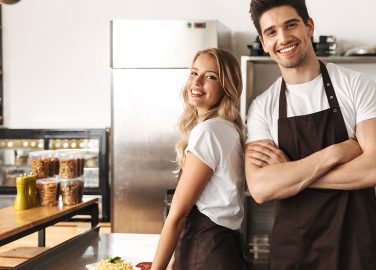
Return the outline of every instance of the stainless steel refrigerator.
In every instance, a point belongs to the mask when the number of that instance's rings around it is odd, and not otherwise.
[[[183,105],[180,95],[181,90],[188,76],[192,58],[197,50],[212,47],[230,48],[230,31],[218,21],[156,20],[113,20],[111,24],[112,60],[112,159],[111,169],[112,211],[111,220],[113,232],[144,233],[160,233],[163,223],[163,200],[167,189],[176,187],[177,180],[173,172],[176,168],[174,146],[179,137],[177,122],[182,110]]]

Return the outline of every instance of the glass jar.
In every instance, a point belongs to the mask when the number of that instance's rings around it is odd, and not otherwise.
[[[62,195],[62,199],[63,205],[74,205],[79,203],[82,201],[83,187],[83,181],[82,181],[78,179],[71,179],[69,180],[65,179],[60,181],[60,190]]]
[[[44,206],[53,206],[58,204],[58,194],[59,196],[58,189],[58,184],[59,184],[57,180],[53,178],[49,178],[45,179],[38,179],[36,184],[37,188],[38,200],[39,205]]]
[[[48,178],[49,174],[49,160],[48,155],[49,151],[36,151],[30,153],[31,160],[32,160],[31,164],[32,170],[32,174],[36,176],[38,178],[36,179],[41,179]]]
[[[76,153],[72,151],[63,151],[65,152],[61,152],[58,154],[59,162],[59,174],[61,179],[72,179],[77,177],[78,162],[77,160]]]

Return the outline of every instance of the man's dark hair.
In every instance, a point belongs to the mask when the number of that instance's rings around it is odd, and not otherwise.
[[[295,9],[300,17],[302,18],[303,22],[307,25],[309,18],[308,11],[304,0],[252,0],[250,4],[250,13],[251,17],[259,35],[262,35],[260,25],[260,18],[264,12],[276,7],[285,6],[289,6]]]

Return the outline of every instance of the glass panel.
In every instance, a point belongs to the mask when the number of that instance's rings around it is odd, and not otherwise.
[[[31,172],[31,161],[29,158],[29,153],[32,151],[42,150],[44,145],[43,144],[43,139],[30,139],[14,140],[11,139],[7,140],[0,140],[0,185],[5,186],[15,186],[15,178],[22,174],[27,174]]]
[[[85,156],[84,175],[85,183],[85,187],[92,188],[99,188],[99,162],[98,158],[99,150],[99,139],[51,139],[49,142],[49,149],[55,150],[58,149],[78,149],[85,150],[86,154]]]

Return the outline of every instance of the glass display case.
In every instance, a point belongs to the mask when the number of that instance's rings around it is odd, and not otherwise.
[[[24,174],[29,174],[31,171],[31,162],[30,153],[35,151],[46,150],[72,149],[81,150],[85,153],[84,160],[84,198],[97,197],[99,200],[100,220],[105,221],[110,221],[110,198],[109,175],[109,129],[103,129],[62,130],[35,129],[0,129],[0,208],[13,205],[16,192],[15,181],[18,176]]]

